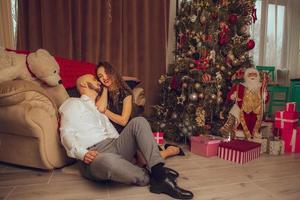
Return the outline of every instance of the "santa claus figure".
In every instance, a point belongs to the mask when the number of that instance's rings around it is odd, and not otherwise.
[[[265,77],[261,84],[260,80],[260,76],[258,71],[254,68],[249,68],[245,71],[244,78],[244,82],[240,84],[234,85],[228,95],[228,100],[236,102],[231,109],[229,114],[228,119],[225,124],[220,130],[222,134],[226,135],[230,135],[235,137],[235,130],[238,126],[242,128],[245,138],[248,139],[254,137],[260,137],[259,130],[261,126],[265,104],[267,102],[268,96],[266,88],[266,80]]]

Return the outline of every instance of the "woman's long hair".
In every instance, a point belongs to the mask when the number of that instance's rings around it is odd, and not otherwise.
[[[105,72],[112,80],[118,90],[123,90],[127,91],[131,94],[133,93],[127,84],[122,78],[119,73],[115,70],[110,63],[105,61],[100,61],[96,68],[96,76],[99,82],[100,80],[97,75],[97,70],[101,67],[103,67],[105,71]]]

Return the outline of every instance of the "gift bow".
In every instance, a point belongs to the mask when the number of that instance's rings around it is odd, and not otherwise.
[[[292,137],[291,140],[290,144],[292,147],[292,152],[295,152],[296,142],[297,133],[297,129],[293,129]]]

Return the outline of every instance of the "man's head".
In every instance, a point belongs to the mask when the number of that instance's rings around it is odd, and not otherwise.
[[[94,75],[90,74],[86,74],[81,76],[77,79],[76,84],[77,89],[81,95],[86,94],[86,95],[95,94],[97,95],[100,90],[100,83],[96,78]]]
[[[247,69],[246,70],[244,75],[245,85],[246,87],[250,89],[255,90],[259,89],[261,86],[260,80],[260,76],[258,70],[254,68],[249,68]]]

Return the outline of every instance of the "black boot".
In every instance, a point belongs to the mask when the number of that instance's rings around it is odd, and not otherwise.
[[[183,189],[177,186],[176,182],[167,176],[164,180],[160,181],[158,181],[153,178],[150,179],[150,192],[158,194],[163,193],[168,195],[176,199],[192,199],[193,197],[193,193],[189,191]]]

